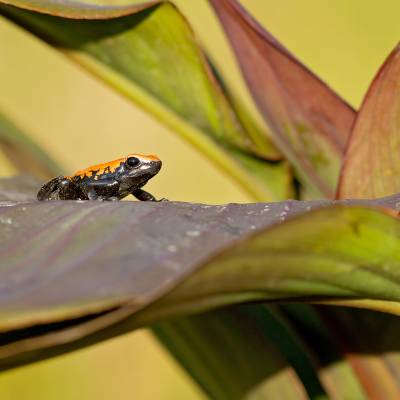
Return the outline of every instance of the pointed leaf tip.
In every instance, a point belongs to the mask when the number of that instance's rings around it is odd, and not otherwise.
[[[354,126],[348,145],[341,173],[337,196],[339,198],[357,197],[362,198],[372,198],[384,196],[394,193],[400,189],[400,56],[400,47],[398,43],[378,72],[366,94]]]
[[[284,48],[278,41],[252,18],[236,0],[209,0],[221,21],[234,50],[250,90],[265,119],[274,131],[277,144],[295,166],[302,180],[326,196],[332,197],[336,186],[343,152],[355,115],[354,110],[349,106]]]

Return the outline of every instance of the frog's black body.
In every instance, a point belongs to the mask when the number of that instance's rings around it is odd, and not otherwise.
[[[123,158],[106,163],[93,166],[77,172],[72,176],[61,176],[54,178],[44,185],[39,191],[37,196],[38,200],[119,200],[130,194],[143,201],[155,201],[155,197],[141,189],[153,176],[157,174],[161,167],[161,162],[156,156],[146,156],[138,154],[133,154]]]

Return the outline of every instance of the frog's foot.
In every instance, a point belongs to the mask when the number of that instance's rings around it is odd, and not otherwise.
[[[113,202],[121,200],[118,197],[114,196],[113,197],[103,198],[100,199],[99,197],[99,200],[106,201],[111,201]]]
[[[99,197],[95,191],[94,190],[90,190],[87,192],[87,196],[89,200],[100,200],[100,201],[104,199],[100,198]]]
[[[59,176],[52,179],[48,182],[42,186],[37,195],[37,199],[40,201],[47,200],[61,200],[74,199],[75,187],[73,183],[68,179],[63,176]]]
[[[161,198],[161,199],[155,201],[160,202],[168,202],[169,200],[165,198]]]
[[[138,189],[132,192],[133,197],[134,195],[138,200],[143,201],[157,201],[155,197],[151,194],[141,189]]]

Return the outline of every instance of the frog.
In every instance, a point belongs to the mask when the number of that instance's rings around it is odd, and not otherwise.
[[[92,166],[78,171],[70,176],[58,176],[45,183],[40,189],[37,194],[38,201],[53,200],[87,200],[110,201],[117,201],[131,194],[141,201],[158,201],[153,195],[141,188],[160,171],[162,164],[161,160],[155,155],[146,155],[133,153],[121,158],[116,159],[112,161]]]

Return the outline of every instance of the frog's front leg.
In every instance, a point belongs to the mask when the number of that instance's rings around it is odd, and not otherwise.
[[[132,195],[136,197],[138,200],[143,201],[157,201],[155,197],[151,194],[141,189],[137,189],[132,192]]]
[[[85,182],[82,186],[82,190],[88,200],[112,200],[118,197],[119,182],[112,178],[107,179],[95,180]]]

